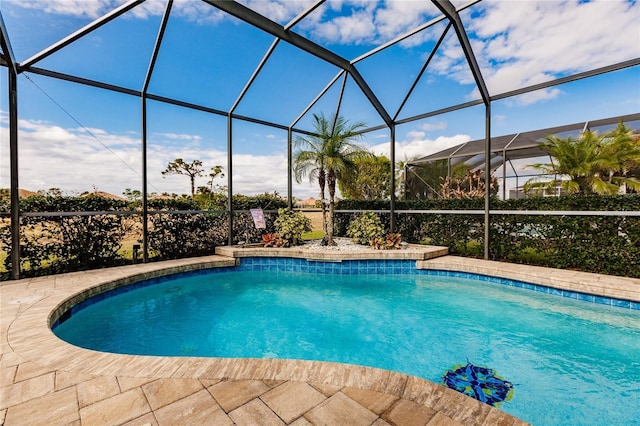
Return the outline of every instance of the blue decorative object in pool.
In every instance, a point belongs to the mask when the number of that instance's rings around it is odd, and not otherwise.
[[[497,374],[493,369],[474,365],[467,360],[466,365],[458,365],[446,371],[442,378],[443,384],[452,389],[474,398],[484,403],[497,407],[503,402],[511,400],[514,393],[513,384]]]

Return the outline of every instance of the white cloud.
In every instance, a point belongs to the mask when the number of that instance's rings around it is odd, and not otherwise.
[[[338,42],[343,43],[347,43],[351,42],[358,43],[362,40],[366,40],[371,34],[375,33],[375,26],[372,20],[371,14],[367,10],[359,12],[347,17],[338,17],[333,20],[331,24],[337,28],[337,32],[339,36]]]
[[[271,155],[257,155],[242,154],[233,156],[233,193],[251,194],[272,193],[276,191],[280,194],[286,195],[287,191],[287,159],[286,155],[275,154]],[[318,191],[310,191],[313,193]]]
[[[510,98],[506,102],[507,105],[525,106],[536,103],[555,98],[563,92],[557,88],[549,88],[535,91],[527,93]]]
[[[425,136],[425,132],[421,131],[414,130],[407,132],[407,137],[411,140],[416,140],[423,139]]]
[[[442,121],[441,122],[433,123],[424,123],[419,126],[420,129],[425,131],[440,130],[444,130],[448,127],[447,126],[446,122]]]
[[[239,2],[259,13],[276,22],[288,22],[311,5],[315,0],[280,0],[276,1],[254,0],[240,0]]]
[[[167,133],[154,133],[154,135],[165,138],[173,140],[188,141],[201,141],[202,137],[198,135],[183,134]]]
[[[395,151],[396,161],[400,161],[409,160],[426,156],[463,143],[468,142],[471,138],[467,135],[441,136],[434,139],[429,139],[424,137],[424,133],[417,131],[412,131],[407,134],[408,139],[404,141],[397,141]],[[389,157],[390,153],[390,144],[387,142],[368,147],[375,155],[384,155]]]
[[[375,20],[377,27],[377,31],[381,39],[391,40],[397,36],[415,28],[426,21],[425,17],[439,15],[437,8],[429,1],[386,1],[385,7],[381,8],[376,11]]]
[[[375,33],[376,28],[373,21],[373,12],[372,8],[375,4],[371,3],[362,8],[357,8],[353,4],[349,14],[323,19],[319,16],[312,17],[314,20],[305,23],[305,27],[308,27],[310,22],[312,26],[311,30],[315,38],[333,43],[348,44],[360,44],[371,40]]]
[[[45,2],[35,1],[11,0],[5,0],[25,8],[29,8],[38,9],[48,13],[81,17],[86,17],[95,19],[120,4],[109,0],[49,0]]]
[[[58,0],[36,1],[12,0],[3,0],[24,8],[38,9],[47,13],[96,19],[127,2],[127,0]],[[225,18],[225,14],[216,8],[211,6],[200,0],[175,0],[172,9],[172,13],[188,20],[199,24],[216,23]],[[166,0],[147,0],[133,8],[126,16],[145,19],[151,16],[163,15],[166,5]]]
[[[95,189],[121,195],[126,188],[142,189],[142,156],[139,136],[128,132],[124,134],[113,134],[101,129],[92,128],[91,133],[98,137],[99,141],[83,129],[65,128],[42,121],[20,120],[19,183],[21,188],[37,191],[56,187],[71,195]],[[225,177],[216,179],[215,184],[226,185],[227,167],[226,152],[212,148],[203,148],[197,143],[182,144],[178,146],[167,145],[163,139],[155,142],[150,141],[148,148],[148,166],[149,192],[186,194],[191,190],[187,176],[172,175],[163,177],[161,173],[170,161],[181,158],[189,162],[197,159],[202,161],[205,174],[216,165],[222,165]],[[239,154],[233,156],[233,191],[247,195],[276,192],[287,195],[287,154],[276,153],[272,155]],[[318,191],[315,186],[306,182],[295,186],[294,196],[301,198],[316,196]],[[9,155],[1,155],[0,160],[0,176],[3,186],[9,186]],[[0,130],[2,150],[8,147],[7,113],[0,110]],[[161,133],[162,138],[193,142],[200,142],[203,138],[197,135]],[[196,182],[196,186],[207,185],[208,177],[201,177]]]
[[[454,31],[450,30],[445,40],[441,46],[429,65],[427,71],[437,75],[442,75],[449,79],[456,81],[462,85],[468,85],[474,83],[475,81],[468,65],[465,57]]]
[[[349,44],[367,44],[384,43],[414,28],[439,14],[436,7],[428,1],[388,0],[381,2],[362,0],[338,0],[327,2],[304,20],[300,25],[301,29],[312,38],[321,42]],[[412,39],[407,45],[415,45],[416,40],[424,41],[420,36]]]
[[[588,2],[570,0],[562,1],[489,1],[480,3],[481,14],[468,22],[468,31],[474,38],[475,54],[482,69],[486,84],[492,95],[553,79],[557,77],[600,67],[640,56],[640,27],[637,23],[640,12],[640,3],[621,0],[596,0]],[[557,96],[560,92],[556,90],[549,90],[530,97],[528,102]]]
[[[176,0],[172,10],[172,15],[174,12],[179,16],[184,18],[189,21],[204,25],[209,24],[215,24],[224,19],[226,15],[218,9],[202,1],[186,0]]]

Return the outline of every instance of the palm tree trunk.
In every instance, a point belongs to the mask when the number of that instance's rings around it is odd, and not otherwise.
[[[329,195],[329,213],[327,229],[327,245],[331,246],[335,246],[337,244],[333,241],[334,227],[334,220],[335,198],[335,192],[336,180],[335,175],[331,170],[327,175],[327,183]]]
[[[320,188],[320,201],[322,214],[323,230],[326,239],[327,233],[327,214],[326,207],[324,202],[325,196],[325,190],[326,178],[325,173],[322,169],[318,174],[318,180]]]

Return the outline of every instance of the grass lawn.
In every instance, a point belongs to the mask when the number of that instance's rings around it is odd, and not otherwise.
[[[316,230],[316,231],[307,232],[302,234],[302,238],[303,240],[307,240],[320,239],[324,237],[324,232],[320,230]]]

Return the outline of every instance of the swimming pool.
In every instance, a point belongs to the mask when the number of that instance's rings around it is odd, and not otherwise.
[[[346,264],[264,259],[250,267],[214,270],[207,273],[191,273],[140,283],[96,303],[89,301],[62,316],[55,327],[56,334],[76,345],[105,351],[167,355],[317,359],[374,366],[411,374],[440,383],[443,372],[467,361],[491,367],[515,385],[515,397],[500,408],[534,424],[628,424],[640,418],[636,402],[640,386],[640,316],[638,312],[602,306],[482,281],[477,276],[416,271],[414,262],[365,263],[346,271]],[[185,327],[192,335],[179,328],[190,314],[196,322]],[[147,318],[150,324],[133,326],[132,319]],[[71,331],[84,328],[76,341]],[[332,275],[318,274],[321,267]],[[276,307],[283,313],[276,316]]]

